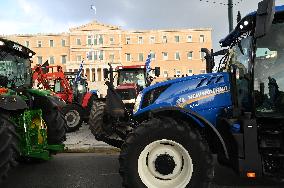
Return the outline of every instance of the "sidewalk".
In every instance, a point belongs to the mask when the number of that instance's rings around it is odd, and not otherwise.
[[[67,140],[64,142],[65,146],[65,152],[79,153],[86,152],[100,153],[109,154],[118,153],[120,149],[111,146],[103,142],[99,141],[96,140],[89,129],[89,125],[85,123],[83,123],[81,128],[78,131],[66,134]]]

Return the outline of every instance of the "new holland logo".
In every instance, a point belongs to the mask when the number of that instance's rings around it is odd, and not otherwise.
[[[197,105],[190,105],[191,104],[194,102],[204,99],[221,94],[228,92],[229,92],[229,90],[228,86],[223,86],[225,87],[219,87],[211,89],[209,89],[196,93],[190,95],[184,98],[185,97],[180,98],[176,101],[176,105],[183,108],[184,107],[187,105],[189,105],[192,107],[194,107]],[[188,99],[185,99],[186,98]]]

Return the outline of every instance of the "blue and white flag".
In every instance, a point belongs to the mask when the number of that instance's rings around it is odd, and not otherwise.
[[[82,74],[84,60],[83,60],[80,65],[80,67],[76,75],[73,85],[75,85],[81,78],[81,72]]]
[[[150,52],[147,58],[145,63],[146,71],[147,75],[151,70],[150,64],[151,62],[151,58],[152,56]]]

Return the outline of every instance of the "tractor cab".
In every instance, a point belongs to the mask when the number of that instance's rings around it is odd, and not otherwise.
[[[146,87],[146,70],[144,65],[138,66],[117,66],[116,70],[118,74],[116,91],[119,95],[123,101],[123,103],[127,105],[128,106],[130,105],[129,109],[133,108],[134,102],[135,104],[135,99],[138,94],[142,89]]]
[[[0,85],[3,87],[14,88],[18,88],[23,87],[30,88],[32,87],[31,72],[31,61],[30,59],[35,53],[28,49],[20,45],[4,39],[0,39],[0,75],[1,81]]]

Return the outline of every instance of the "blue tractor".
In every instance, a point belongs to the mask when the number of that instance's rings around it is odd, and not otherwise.
[[[263,0],[259,5],[257,11],[249,14],[240,20],[234,30],[220,42],[223,50],[215,53],[202,49],[206,53],[207,74],[196,75],[163,82],[146,88],[138,95],[134,109],[133,118],[138,125],[129,133],[121,148],[119,160],[120,164],[120,173],[122,177],[124,187],[133,188],[162,188],[207,187],[214,174],[213,159],[212,155],[216,153],[219,163],[230,167],[242,176],[250,178],[263,177],[284,178],[284,34],[284,6],[274,7],[274,0]],[[220,64],[214,66],[214,56],[224,54]],[[213,66],[219,70],[212,73]]]

